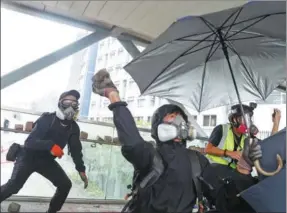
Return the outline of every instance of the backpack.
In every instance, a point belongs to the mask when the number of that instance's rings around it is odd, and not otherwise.
[[[139,171],[135,170],[134,172],[133,181],[132,185],[128,185],[127,188],[132,190],[131,191],[131,192],[124,197],[126,201],[129,197],[133,197],[126,204],[122,210],[121,213],[128,212],[135,212],[136,208],[137,200],[139,191],[152,186],[160,177],[163,173],[165,169],[164,166],[163,161],[160,155],[157,151],[155,151],[155,155],[153,161],[152,169],[151,170],[146,176],[141,179],[140,180]],[[205,209],[203,196],[201,185],[201,176],[202,171],[200,163],[198,156],[197,156],[195,152],[194,154],[189,154],[190,166],[191,164],[192,170],[192,180],[195,186],[195,188],[197,195],[199,207],[198,208],[198,212],[202,212]]]

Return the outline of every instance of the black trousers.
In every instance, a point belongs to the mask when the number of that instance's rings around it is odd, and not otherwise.
[[[215,205],[218,211],[224,213],[228,213],[249,212],[247,213],[255,212],[247,202],[240,197],[237,197],[237,194],[250,187],[256,184],[256,179],[249,175],[245,175],[241,174],[235,170],[225,165],[217,164],[211,164],[205,168],[202,174],[202,176],[206,183],[210,184],[213,188],[213,190],[209,189],[205,183],[203,186],[203,192],[210,202]],[[226,183],[223,179],[228,180]]]
[[[25,150],[22,150],[16,160],[11,177],[6,184],[2,185],[1,188],[0,202],[4,201],[12,195],[18,193],[32,173],[36,172],[51,181],[55,187],[57,187],[56,191],[54,195],[51,200],[48,212],[55,212],[59,211],[62,207],[68,195],[72,185],[71,181],[59,164],[52,158],[41,158],[32,154],[27,153]]]

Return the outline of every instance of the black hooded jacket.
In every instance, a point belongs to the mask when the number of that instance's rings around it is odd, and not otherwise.
[[[24,145],[25,151],[30,155],[34,155],[43,158],[56,158],[50,154],[50,151],[55,144],[59,146],[64,149],[67,144],[73,160],[75,164],[77,171],[81,172],[85,172],[85,167],[83,159],[82,149],[82,145],[80,139],[80,130],[78,124],[74,121],[66,127],[61,126],[59,118],[57,118],[55,113],[45,113],[36,121],[32,131],[29,135],[25,141]]]
[[[184,146],[178,143],[166,143],[157,147],[157,151],[162,157],[165,168],[165,170],[157,182],[140,194],[137,213],[180,213],[191,213],[197,198],[195,188],[192,181],[191,168],[189,157],[190,154],[197,154],[201,164],[201,168],[204,169],[209,163],[207,159],[198,152],[186,149]],[[122,145],[122,155],[140,172],[140,176],[144,177],[151,169],[155,151],[156,151],[152,144],[145,142],[140,135],[133,118],[124,101],[110,104],[109,108],[113,111],[114,116],[113,116],[119,139]]]

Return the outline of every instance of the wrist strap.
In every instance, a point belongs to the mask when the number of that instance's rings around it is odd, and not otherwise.
[[[225,148],[224,153],[224,157],[227,157],[226,152],[227,150]]]

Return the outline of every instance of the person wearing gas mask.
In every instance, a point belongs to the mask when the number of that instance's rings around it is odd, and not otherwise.
[[[206,155],[212,163],[216,163],[230,166],[232,168],[236,168],[236,165],[241,156],[241,153],[246,135],[247,131],[247,127],[250,126],[250,132],[251,136],[257,140],[260,140],[255,136],[258,132],[258,128],[253,124],[253,112],[257,105],[256,103],[250,103],[250,105],[242,105],[244,112],[242,115],[240,104],[235,105],[231,107],[231,112],[228,117],[230,124],[220,125],[216,126],[210,136],[208,145],[206,146],[205,151]],[[280,120],[280,112],[276,109],[272,115],[273,123],[273,128],[272,134],[277,133]],[[247,124],[244,123],[246,120]]]
[[[246,137],[245,134],[247,130],[247,126],[244,122],[244,115],[245,119],[251,126],[250,130],[252,130],[251,134],[254,136],[257,134],[258,130],[256,126],[252,122],[253,111],[256,107],[256,104],[252,103],[251,102],[250,106],[246,105],[242,105],[245,114],[242,114],[240,105],[238,104],[231,107],[231,112],[228,118],[230,123],[229,124],[221,125],[216,126],[210,136],[209,141],[205,149],[206,155],[212,163],[216,163],[230,166],[232,168],[236,168],[236,164],[241,156],[241,152],[243,147],[244,141]]]
[[[18,149],[14,149],[14,156],[12,162],[15,158],[15,162],[11,178],[9,179],[7,183],[1,186],[1,202],[5,200],[14,194],[17,194],[32,173],[36,172],[51,181],[56,188],[57,186],[56,192],[52,198],[47,212],[52,213],[60,211],[68,195],[72,185],[71,181],[67,175],[54,158],[61,158],[64,154],[63,150],[67,144],[68,145],[68,149],[75,164],[76,168],[81,178],[84,182],[85,189],[89,183],[85,171],[85,166],[83,160],[82,147],[80,139],[80,130],[78,125],[75,121],[75,118],[78,112],[80,94],[76,90],[72,90],[63,93],[60,97],[58,103],[58,109],[53,113],[44,113],[34,124],[34,126],[31,132],[25,141],[24,146],[17,145]]]
[[[188,138],[189,126],[187,116],[181,108],[175,105],[169,104],[161,106],[157,109],[152,117],[151,135],[156,142],[156,147],[144,140],[139,133],[134,120],[128,108],[126,102],[121,101],[118,91],[105,68],[96,73],[92,80],[93,82],[93,92],[109,99],[111,103],[108,108],[113,112],[113,118],[114,122],[122,148],[122,155],[133,165],[135,170],[134,183],[131,194],[132,198],[121,212],[142,213],[147,213],[192,212],[198,196],[195,184],[193,178],[197,166],[203,169],[209,164],[208,160],[201,154],[195,151],[186,149],[186,139]],[[195,160],[191,162],[192,156]]]
[[[211,164],[206,167],[201,176],[204,181],[203,190],[202,190],[204,195],[208,200],[210,205],[211,203],[218,212],[230,213],[249,212],[249,213],[253,212],[255,213],[254,209],[243,199],[238,195],[245,190],[251,187],[257,183],[258,179],[251,176],[251,170],[254,161],[262,158],[262,152],[260,144],[256,141],[250,145],[249,142],[249,137],[244,140],[243,146],[244,154],[240,158],[237,164],[236,170],[232,168],[222,164]]]

